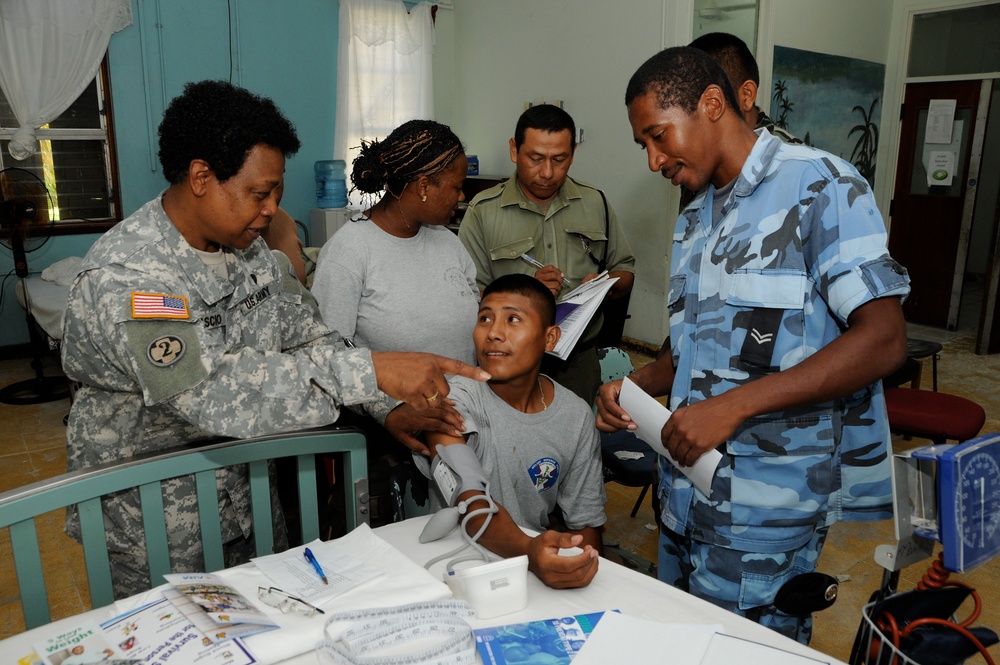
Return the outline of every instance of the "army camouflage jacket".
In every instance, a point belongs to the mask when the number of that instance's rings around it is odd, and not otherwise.
[[[68,378],[82,384],[76,394],[68,422],[68,468],[74,470],[215,436],[243,438],[328,424],[337,418],[340,404],[370,401],[380,396],[369,351],[345,348],[340,336],[324,327],[313,299],[294,279],[285,279],[276,260],[260,239],[244,251],[224,248],[229,279],[222,279],[202,261],[167,217],[159,196],[98,239],[88,254],[70,292],[63,328],[62,363]],[[249,491],[244,472],[220,473],[220,502],[224,515],[235,516],[227,536],[250,533]],[[164,488],[168,514],[177,519],[194,508],[183,500],[189,479]],[[127,532],[135,517],[121,504],[119,519],[110,516],[115,506],[106,500],[105,513]]]
[[[676,373],[670,399],[671,409],[703,400],[801,362],[840,336],[852,311],[873,299],[889,296],[904,298],[909,290],[907,272],[887,254],[885,227],[866,181],[845,161],[807,146],[786,144],[760,129],[758,139],[727,198],[717,224],[712,221],[714,186],[702,191],[678,219],[674,236],[668,302],[672,355]],[[888,446],[890,439],[881,382],[844,398],[753,418],[743,423],[719,450],[723,453],[709,499],[664,459],[660,489],[665,525],[673,531],[736,549],[765,552],[787,551],[806,543],[818,522],[845,519],[882,519],[891,515]]]

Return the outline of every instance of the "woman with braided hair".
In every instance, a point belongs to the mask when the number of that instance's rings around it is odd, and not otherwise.
[[[312,289],[326,324],[357,344],[375,350],[428,350],[475,365],[472,331],[477,317],[479,298],[474,264],[456,235],[446,228],[463,196],[462,187],[468,165],[461,142],[448,126],[430,120],[412,120],[398,127],[382,140],[363,141],[351,175],[353,189],[369,196],[370,204],[363,215],[345,225],[321,248]],[[415,452],[427,454],[427,447],[416,435],[421,430],[460,434],[462,420],[445,399],[437,408],[417,413],[412,407],[394,404],[370,407],[366,410],[399,441]]]

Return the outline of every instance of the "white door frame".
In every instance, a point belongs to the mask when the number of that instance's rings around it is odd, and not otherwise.
[[[991,4],[995,4],[995,0],[893,0],[893,8],[886,60],[886,76],[880,128],[880,137],[875,179],[876,184],[875,193],[878,205],[888,225],[892,225],[888,213],[896,175],[897,159],[899,148],[900,110],[906,83],[941,80],[984,79],[986,75],[910,78],[905,77],[913,20],[916,15],[933,11],[944,11]]]

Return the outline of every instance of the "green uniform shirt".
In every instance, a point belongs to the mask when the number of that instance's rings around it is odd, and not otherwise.
[[[534,275],[537,268],[521,256],[527,254],[543,265],[553,265],[560,269],[569,282],[562,287],[563,294],[579,285],[586,276],[600,271],[598,264],[606,254],[606,268],[609,272],[620,271],[634,272],[635,259],[614,213],[599,190],[568,178],[545,210],[526,198],[517,183],[516,174],[503,183],[480,193],[473,199],[461,222],[459,236],[475,263],[480,291],[498,276],[517,273]],[[603,323],[603,315],[599,311],[590,322],[568,359],[564,363],[548,355],[542,370],[591,404],[601,382],[595,342]]]
[[[459,231],[459,237],[472,257],[477,271],[477,282],[481,291],[498,276],[515,273],[534,275],[537,269],[520,256],[525,253],[544,265],[553,265],[561,270],[570,283],[562,288],[565,292],[579,285],[583,278],[599,271],[598,264],[607,246],[607,270],[634,272],[634,256],[614,212],[597,189],[568,178],[544,213],[536,203],[526,199],[513,175],[509,180],[482,192],[474,198],[464,216]]]

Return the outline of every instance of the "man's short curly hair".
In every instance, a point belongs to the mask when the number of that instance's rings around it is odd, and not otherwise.
[[[185,84],[183,93],[170,102],[159,128],[159,158],[166,179],[172,184],[180,183],[186,176],[192,159],[202,159],[209,165],[220,182],[224,182],[239,172],[251,150],[258,145],[264,145],[282,152],[286,158],[296,153],[301,145],[293,126],[272,101],[224,81],[202,81]]]
[[[703,93],[711,85],[718,85],[723,92],[727,105],[738,113],[740,108],[729,78],[718,63],[702,50],[691,47],[673,47],[664,50],[651,57],[636,70],[628,84],[624,102],[629,105],[638,97],[647,93],[653,93],[661,110],[678,106],[689,115],[695,111]]]

